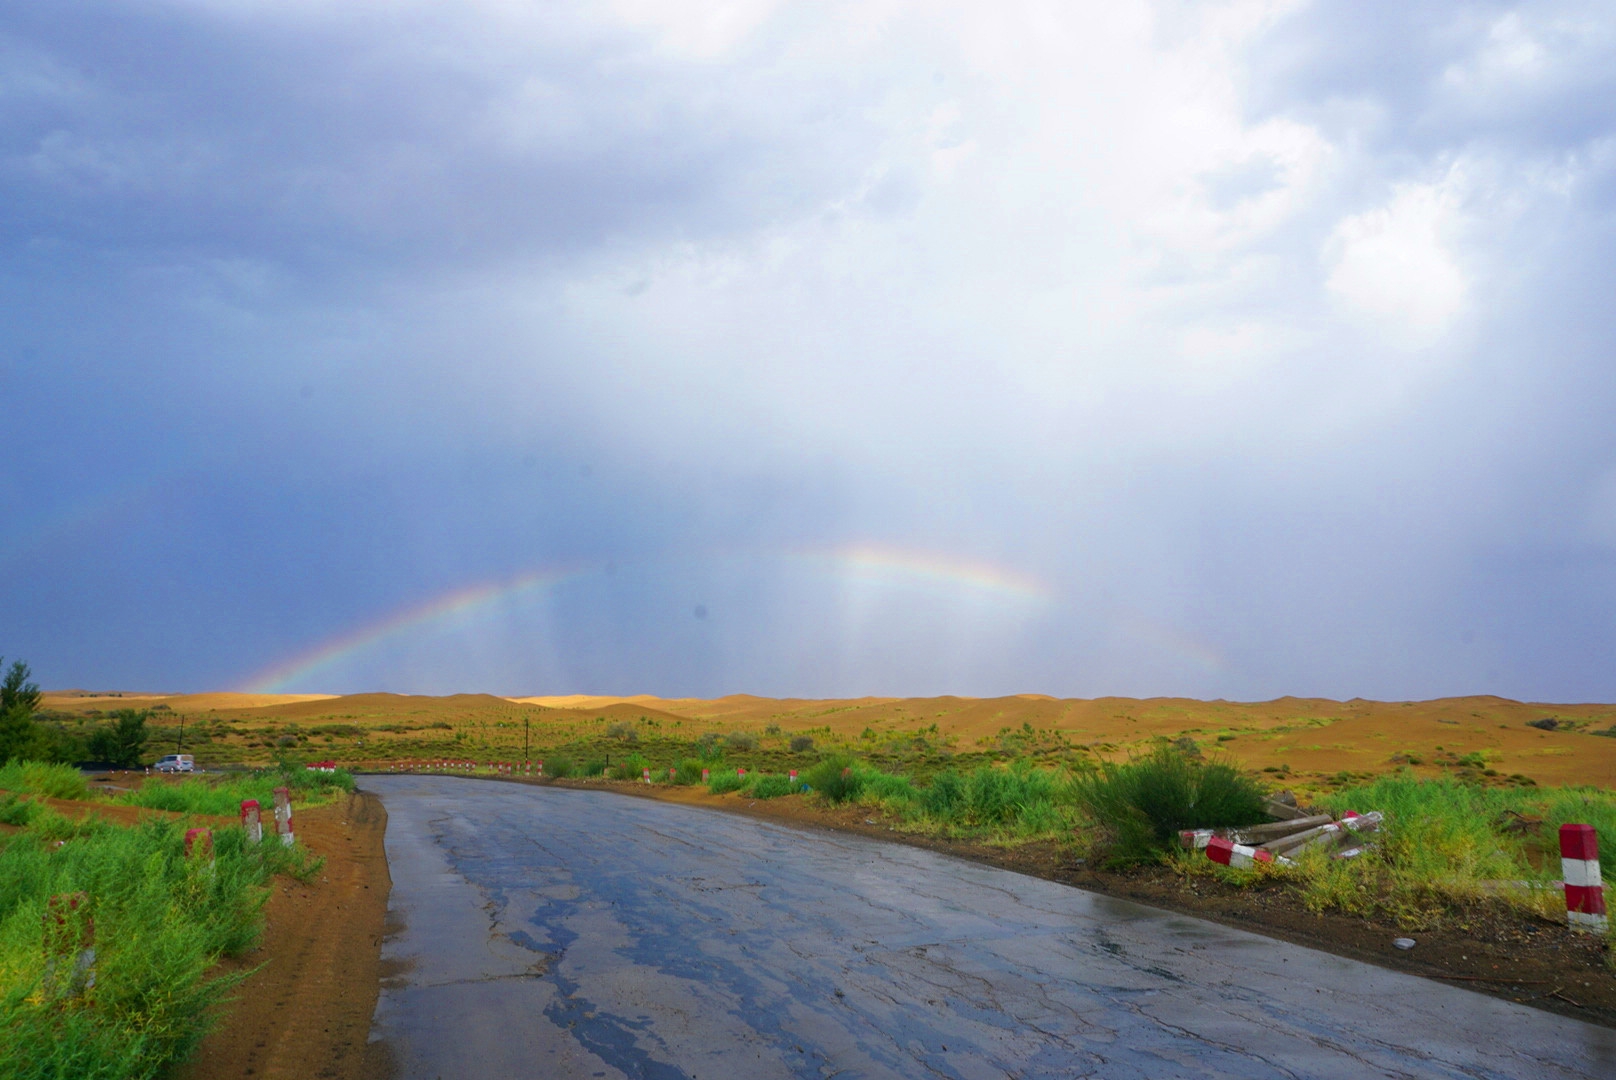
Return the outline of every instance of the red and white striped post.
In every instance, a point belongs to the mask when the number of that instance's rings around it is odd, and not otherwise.
[[[87,893],[79,891],[71,894],[58,894],[50,898],[44,916],[44,990],[47,997],[63,996],[78,996],[94,989],[95,981],[94,919],[90,912]]]
[[[1266,850],[1236,843],[1221,837],[1213,836],[1208,839],[1205,849],[1209,860],[1234,868],[1250,868],[1258,862],[1276,862],[1276,857]],[[1279,858],[1280,863],[1289,863],[1287,859]]]
[[[648,766],[642,769],[643,777],[643,782],[647,784],[651,784],[651,772]]]
[[[544,764],[541,758],[537,763],[537,774],[541,777],[543,776]]]
[[[256,799],[246,799],[241,802],[240,807],[241,820],[248,844],[256,844],[262,841],[261,807]]]
[[[1563,824],[1559,831],[1565,895],[1569,924],[1574,929],[1603,933],[1608,923],[1598,856],[1597,834],[1593,826],[1586,824]]]
[[[746,774],[746,770],[742,767],[738,767],[736,771],[737,778],[744,778]]]
[[[291,846],[295,843],[292,818],[292,807],[288,787],[282,786],[274,788],[274,813],[277,831],[284,846]]]
[[[671,783],[675,780],[677,772],[676,767],[670,767],[668,771],[668,779]]]
[[[703,767],[701,775],[703,785],[709,783],[710,774],[709,769]]]
[[[789,779],[793,789],[798,785],[798,772],[795,768],[789,771]]]
[[[204,827],[199,827],[187,830],[184,837],[184,851],[188,860],[199,851],[211,862],[213,858],[213,844],[212,829]]]

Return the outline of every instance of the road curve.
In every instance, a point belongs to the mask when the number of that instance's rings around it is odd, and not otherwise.
[[[386,942],[383,956],[401,972],[383,986],[371,1037],[390,1043],[404,1080],[541,1077],[755,1080],[792,1077],[1103,1078],[1521,1078],[1616,1078],[1616,1032],[1220,926],[909,847],[852,836],[795,830],[739,816],[601,792],[518,786],[447,777],[365,777],[387,806],[392,917],[403,927]]]

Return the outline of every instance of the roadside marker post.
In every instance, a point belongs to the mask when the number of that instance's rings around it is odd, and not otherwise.
[[[789,772],[789,781],[794,789],[798,783],[798,771],[792,768]]]
[[[184,851],[187,859],[191,859],[199,847],[211,863],[213,859],[213,844],[212,829],[204,827],[200,827],[187,830],[184,837]]]
[[[284,846],[292,846],[295,842],[292,818],[292,807],[288,788],[284,786],[274,788],[274,813],[277,831]]]
[[[643,777],[643,782],[647,784],[651,784],[651,772],[648,766],[642,769]]]
[[[1586,824],[1563,824],[1559,831],[1565,897],[1569,924],[1574,930],[1604,933],[1608,924],[1598,855],[1597,834],[1593,826]]]
[[[1212,861],[1234,868],[1251,868],[1258,862],[1276,862],[1282,865],[1289,865],[1291,860],[1281,857],[1277,858],[1266,850],[1236,843],[1221,837],[1214,836],[1208,839],[1205,850],[1208,858]]]
[[[246,799],[241,802],[240,811],[242,823],[246,836],[247,844],[259,844],[262,840],[261,806],[256,799]]]
[[[541,758],[537,763],[537,775],[541,777],[543,776],[544,764]]]
[[[703,767],[701,777],[704,785],[709,783],[709,769]]]
[[[44,916],[44,992],[47,997],[76,997],[88,994],[95,986],[94,918],[90,912],[87,892],[80,891],[70,894],[60,894],[50,897]]]
[[[744,768],[738,767],[736,771],[737,778],[744,778],[746,774],[746,770]]]

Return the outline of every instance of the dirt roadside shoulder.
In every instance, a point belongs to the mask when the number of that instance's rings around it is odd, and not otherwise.
[[[188,1061],[172,1073],[172,1080],[221,1080],[238,1077],[274,1080],[385,1080],[393,1072],[385,1046],[367,1039],[380,987],[380,948],[385,926],[390,879],[383,844],[387,814],[378,796],[361,791],[329,805],[295,812],[296,840],[327,860],[322,872],[308,886],[278,877],[266,907],[266,926],[259,946],[237,961],[226,961],[225,969],[258,968],[220,1009],[217,1024]]]

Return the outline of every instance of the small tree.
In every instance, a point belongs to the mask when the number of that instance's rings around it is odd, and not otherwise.
[[[89,752],[94,759],[121,768],[128,768],[140,764],[149,735],[146,725],[150,712],[131,709],[122,709],[111,713],[112,723],[97,729],[89,739]]]
[[[40,699],[39,687],[29,680],[30,671],[26,664],[19,660],[14,662],[0,684],[0,764],[13,760],[48,760],[50,756],[50,740],[33,718]]]
[[[13,662],[0,685],[0,712],[9,712],[15,708],[21,708],[30,716],[37,710],[41,697],[41,693],[37,684],[29,681],[30,671],[28,665],[20,660]],[[4,657],[0,657],[1,664]]]

